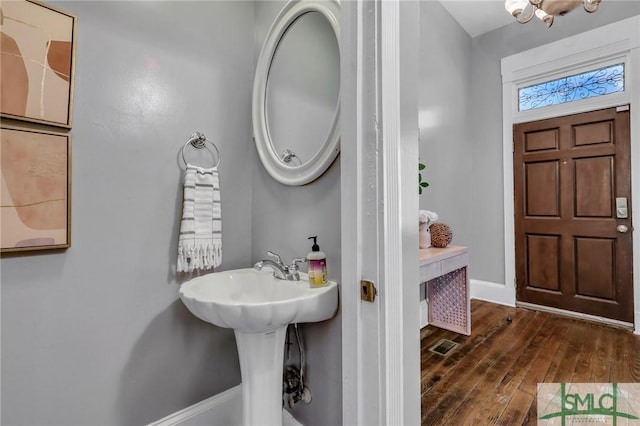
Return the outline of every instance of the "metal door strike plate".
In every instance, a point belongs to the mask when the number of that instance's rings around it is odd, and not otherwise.
[[[377,290],[373,282],[366,280],[361,280],[361,299],[368,302],[373,302],[377,294]]]

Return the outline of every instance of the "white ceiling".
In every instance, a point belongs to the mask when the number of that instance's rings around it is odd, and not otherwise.
[[[439,0],[440,2],[472,38],[508,24],[515,22],[515,20],[505,9],[503,0]]]

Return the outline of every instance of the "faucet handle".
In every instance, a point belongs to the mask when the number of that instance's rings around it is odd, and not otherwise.
[[[267,255],[275,259],[275,262],[280,265],[283,265],[281,258],[279,255],[271,251],[269,251],[268,250]]]
[[[298,264],[306,262],[308,260],[305,258],[294,258],[292,262],[290,268],[291,270],[296,271],[299,269],[299,268]]]
[[[289,275],[288,279],[295,281],[299,281],[300,280],[300,276],[298,271],[299,269],[298,264],[304,262],[306,262],[307,258],[294,258],[290,266],[288,267],[289,271]]]

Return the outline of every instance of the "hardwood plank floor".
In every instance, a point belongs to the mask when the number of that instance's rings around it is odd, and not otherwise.
[[[422,425],[535,425],[537,421],[536,410],[536,389],[539,382],[572,382],[617,383],[640,382],[640,338],[629,331],[546,313],[519,308],[512,308],[473,299],[471,303],[472,335],[466,336],[429,326],[421,330],[421,381]],[[428,350],[441,339],[447,339],[460,344],[447,357]]]

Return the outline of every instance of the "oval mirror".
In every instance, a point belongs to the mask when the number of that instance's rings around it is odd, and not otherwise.
[[[303,185],[313,181],[323,174],[335,159],[340,150],[339,117],[340,87],[339,18],[339,5],[338,1],[292,0],[281,11],[267,34],[256,68],[253,95],[253,124],[255,144],[261,161],[271,176],[283,184],[292,185]]]

